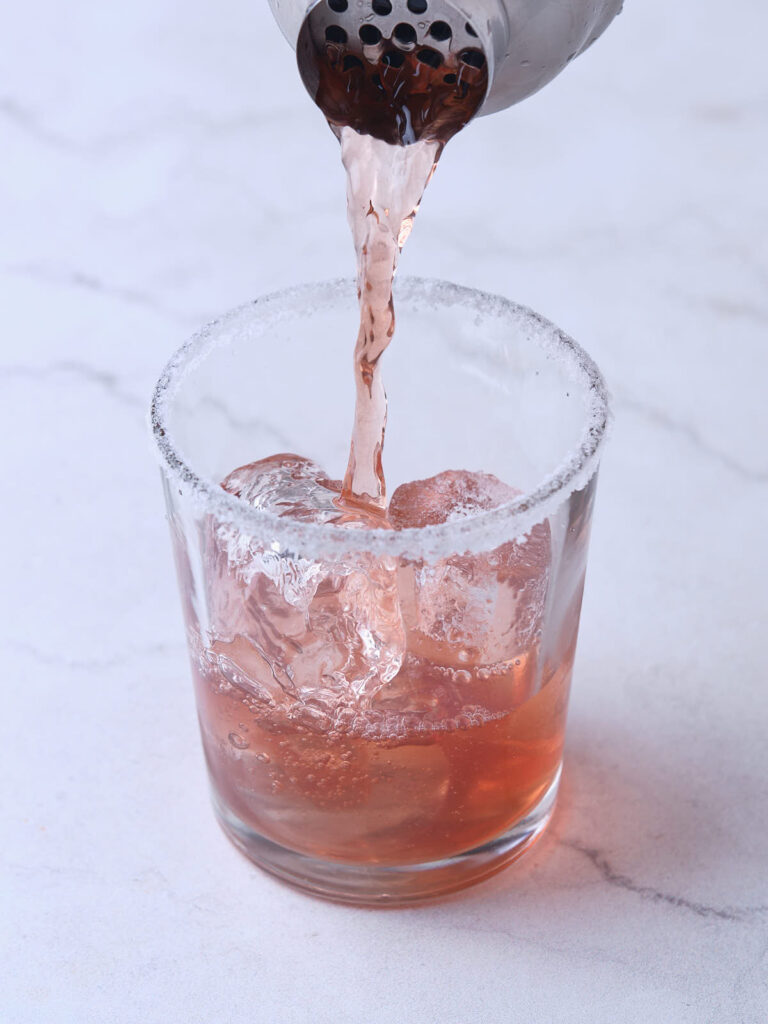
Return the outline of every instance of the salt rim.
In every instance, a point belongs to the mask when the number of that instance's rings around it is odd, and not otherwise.
[[[538,313],[502,297],[438,280],[409,277],[398,280],[394,296],[401,302],[442,308],[459,305],[475,309],[480,316],[507,319],[511,329],[521,329],[551,357],[565,361],[570,378],[588,386],[588,404],[585,427],[578,445],[536,489],[498,507],[440,525],[396,531],[381,529],[349,529],[329,524],[300,523],[254,507],[223,490],[218,482],[202,478],[188,465],[166,427],[174,398],[186,376],[215,348],[244,336],[255,339],[283,320],[303,318],[305,309],[317,310],[355,299],[356,283],[346,278],[298,286],[272,293],[237,308],[208,324],[179,349],[166,364],[155,388],[150,411],[150,423],[161,468],[171,482],[184,487],[184,500],[220,521],[231,524],[258,541],[278,542],[284,551],[330,557],[362,552],[415,559],[435,559],[455,553],[488,551],[507,541],[523,539],[537,523],[555,512],[572,493],[585,487],[596,471],[612,418],[605,380],[591,357],[570,337]]]

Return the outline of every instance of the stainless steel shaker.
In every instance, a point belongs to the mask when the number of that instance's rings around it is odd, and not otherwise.
[[[501,110],[530,96],[549,82],[600,36],[621,9],[623,0],[311,0],[268,0],[285,37],[296,48],[303,25],[309,17],[321,19],[326,32],[333,31],[347,39],[360,40],[360,46],[373,45],[380,37],[402,39],[403,45],[426,46],[445,53],[473,42],[484,54],[488,64],[488,88],[480,114]]]

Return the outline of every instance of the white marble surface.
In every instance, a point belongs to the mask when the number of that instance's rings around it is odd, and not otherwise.
[[[601,482],[560,809],[549,835],[525,862],[461,899],[424,909],[373,913],[327,905],[280,887],[241,858],[220,833],[209,809],[158,480],[145,431],[145,407],[153,380],[170,351],[210,315],[271,288],[351,270],[336,144],[305,96],[264,2],[136,1],[129,5],[31,0],[6,11],[0,83],[0,227],[3,598],[3,891],[0,1021],[16,1022],[227,1022],[569,1024],[758,1024],[768,1019],[768,692],[766,688],[766,375],[768,371],[768,76],[765,59],[768,11],[758,0],[629,0],[625,13],[596,48],[528,104],[473,126],[448,151],[418,225],[403,269],[480,285],[529,303],[567,327],[602,363],[616,397],[617,423]]]

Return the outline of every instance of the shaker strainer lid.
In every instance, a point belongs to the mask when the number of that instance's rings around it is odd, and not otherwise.
[[[391,143],[408,144],[425,138],[445,142],[475,115],[484,101],[489,81],[488,61],[476,29],[449,0],[318,0],[306,14],[297,45],[298,66],[308,91],[336,130],[347,126]]]

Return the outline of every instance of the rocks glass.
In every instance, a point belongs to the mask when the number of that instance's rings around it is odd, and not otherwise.
[[[386,518],[340,507],[338,481],[346,464],[353,396],[349,359],[356,332],[355,290],[349,281],[305,286],[263,298],[212,323],[173,356],[157,386],[152,412],[185,619],[203,743],[218,819],[232,841],[259,866],[307,892],[357,904],[407,903],[452,892],[493,874],[527,849],[544,830],[556,801],[598,466],[609,414],[603,378],[583,350],[544,318],[507,300],[442,282],[403,279],[396,289],[398,332],[384,365],[390,405],[384,464],[392,500]]]

